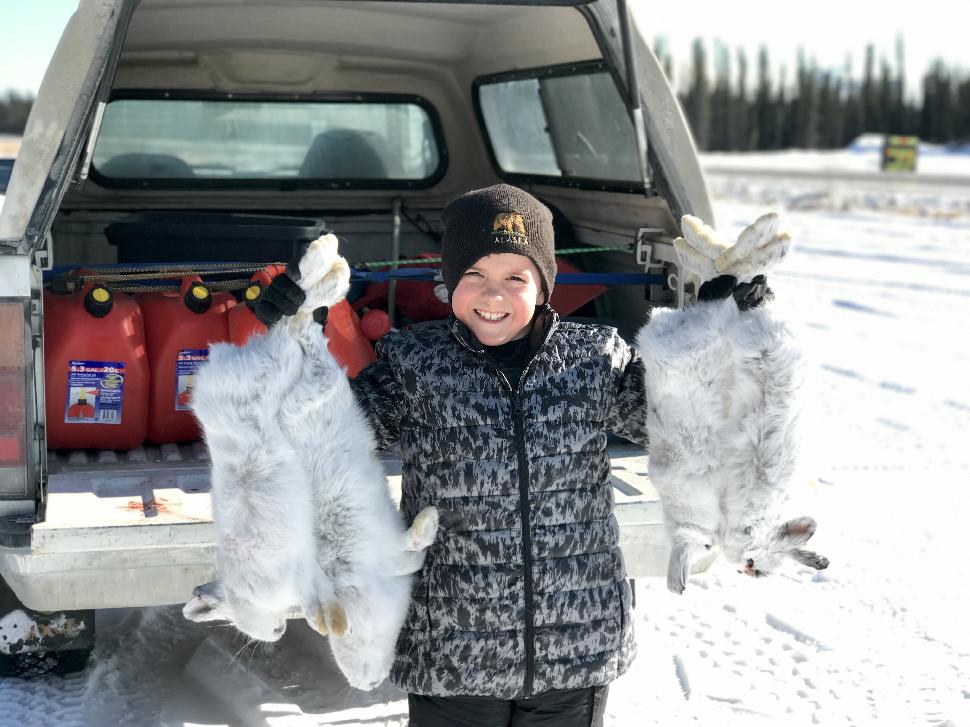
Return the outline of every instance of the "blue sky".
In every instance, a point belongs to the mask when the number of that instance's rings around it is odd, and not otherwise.
[[[909,79],[918,78],[933,58],[939,57],[970,74],[970,48],[966,30],[970,13],[970,0],[921,0],[907,5],[879,0],[816,0],[794,3],[784,0],[665,0],[629,0],[638,24],[651,43],[657,35],[665,35],[675,57],[674,81],[684,77],[692,39],[701,36],[711,44],[717,37],[732,51],[743,45],[747,50],[752,70],[758,46],[767,44],[773,66],[787,65],[790,79],[798,46],[825,67],[842,67],[850,54],[855,73],[861,73],[865,45],[870,42],[892,61],[896,34],[903,33]],[[11,88],[35,93],[60,34],[79,0],[0,0],[0,91]]]
[[[0,0],[0,91],[7,89],[35,92],[39,86],[44,72],[68,19],[78,5],[78,0]]]

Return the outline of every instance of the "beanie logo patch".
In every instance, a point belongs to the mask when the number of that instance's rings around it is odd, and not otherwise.
[[[511,212],[504,212],[496,215],[493,222],[492,229],[493,234],[517,238],[517,242],[527,243],[528,241],[524,220],[522,214]]]

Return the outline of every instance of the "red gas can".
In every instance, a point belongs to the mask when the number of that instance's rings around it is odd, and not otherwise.
[[[353,377],[363,368],[377,359],[372,345],[361,329],[359,316],[346,301],[341,301],[329,309],[324,335],[328,337],[328,350],[341,365],[347,368],[348,374]],[[244,345],[251,335],[265,333],[266,329],[256,318],[250,308],[255,305],[264,287],[277,275],[286,268],[279,266],[271,266],[265,270],[257,272],[253,277],[253,284],[244,291],[244,298],[246,305],[237,306],[229,312],[229,329],[232,342],[237,345]]]
[[[142,313],[137,303],[128,295],[93,284],[86,284],[78,294],[60,295],[44,293],[44,309],[46,405],[48,447],[53,448],[89,448],[127,450],[139,447],[146,438],[149,382],[149,372]]]
[[[182,281],[179,292],[151,293],[136,296],[144,314],[146,343],[151,371],[151,383],[148,412],[148,439],[156,443],[187,441],[199,438],[201,432],[191,410],[191,390],[196,370],[207,361],[209,343],[229,341],[227,311],[236,304],[232,295],[224,292],[212,293],[197,276],[186,276]]]
[[[372,344],[362,331],[359,316],[345,299],[330,307],[324,332],[328,339],[328,349],[340,365],[347,367],[348,376],[355,377],[359,371],[375,361],[376,357]]]

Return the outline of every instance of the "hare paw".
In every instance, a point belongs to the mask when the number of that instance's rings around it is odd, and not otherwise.
[[[337,238],[332,234],[326,234],[309,244],[299,263],[300,278],[298,282],[299,287],[306,293],[306,299],[301,307],[306,310],[312,311],[322,306],[331,306],[343,299],[349,287],[350,269],[345,259],[339,255]]]
[[[339,603],[332,601],[315,610],[307,616],[307,621],[311,627],[323,636],[333,635],[338,638],[345,636],[348,630],[347,616],[345,610]]]
[[[439,516],[437,508],[430,505],[419,512],[406,534],[405,551],[421,551],[432,544],[436,536],[439,524]]]

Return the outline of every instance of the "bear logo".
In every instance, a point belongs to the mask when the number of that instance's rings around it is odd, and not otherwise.
[[[527,236],[523,217],[521,214],[512,212],[498,213],[493,222],[492,232],[495,234],[519,238],[521,242],[527,242]]]

